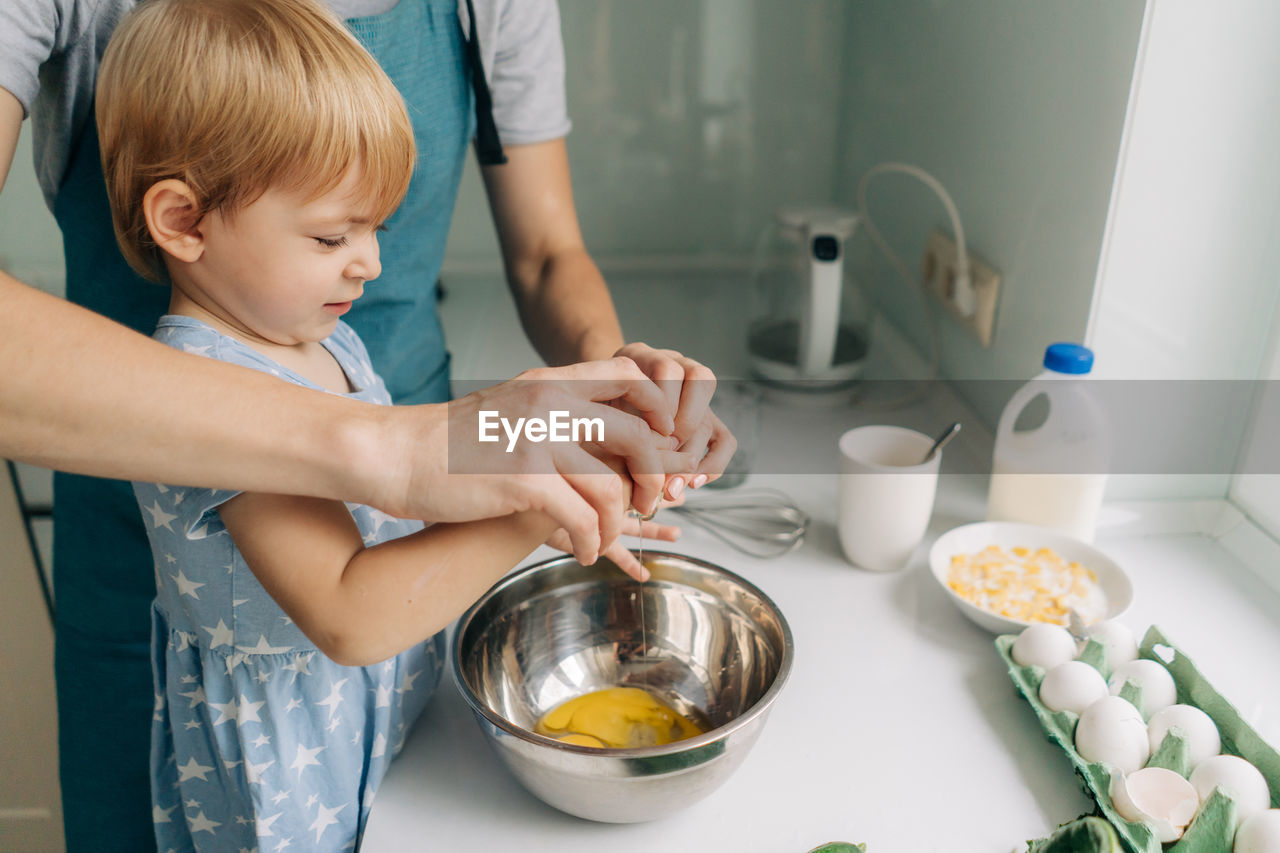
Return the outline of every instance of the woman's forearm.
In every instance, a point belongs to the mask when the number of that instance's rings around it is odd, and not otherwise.
[[[600,520],[615,511],[612,478],[569,478],[557,473],[581,467],[565,455],[589,456],[587,449],[574,445],[529,444],[510,469],[482,474],[450,471],[449,429],[474,436],[477,405],[514,417],[597,406],[599,401],[625,399],[666,435],[673,425],[663,393],[627,358],[534,372],[446,405],[378,406],[290,384],[269,374],[172,349],[79,306],[38,291],[0,272],[0,457],[85,475],[349,501],[373,506],[398,517],[451,522],[485,519],[528,510],[547,513],[569,532],[577,556],[590,562],[617,532]],[[641,427],[612,434],[607,451],[627,463],[647,506],[652,503],[665,479],[648,429]]]
[[[41,466],[96,476],[248,490],[276,491],[349,500],[371,500],[379,486],[361,472],[377,473],[379,439],[389,413],[378,407],[294,386],[256,371],[176,351],[85,309],[39,291],[0,272],[0,455]]]

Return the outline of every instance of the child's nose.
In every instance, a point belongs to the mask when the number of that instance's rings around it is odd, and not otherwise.
[[[376,279],[380,274],[381,270],[379,245],[375,235],[371,235],[363,244],[356,255],[349,264],[346,270],[347,277],[369,281]]]

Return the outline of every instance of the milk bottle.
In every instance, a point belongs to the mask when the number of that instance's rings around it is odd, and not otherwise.
[[[1101,408],[1088,390],[1088,376],[1093,364],[1093,352],[1081,345],[1057,342],[1047,348],[1042,365],[1047,369],[1018,391],[1003,410],[996,434],[987,516],[989,520],[1018,521],[1059,529],[1087,542],[1092,542],[1107,478],[1110,450],[1109,431]],[[1047,399],[1049,409],[1047,419],[1035,429],[1014,431],[1014,425],[1022,411],[1041,394]]]

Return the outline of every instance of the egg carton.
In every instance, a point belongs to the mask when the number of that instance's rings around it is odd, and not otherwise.
[[[1049,739],[1068,755],[1088,794],[1096,801],[1103,816],[1114,826],[1123,844],[1132,853],[1230,853],[1235,821],[1236,803],[1220,789],[1216,789],[1179,840],[1164,846],[1148,826],[1126,820],[1114,809],[1110,795],[1112,777],[1118,772],[1108,764],[1086,761],[1074,747],[1074,729],[1079,716],[1069,711],[1053,711],[1039,700],[1039,686],[1046,672],[1038,666],[1021,666],[1012,659],[1011,649],[1017,635],[1001,635],[994,641],[1015,685],[1034,710]],[[1189,658],[1169,642],[1154,625],[1144,635],[1138,657],[1159,662],[1172,674],[1177,690],[1177,702],[1201,708],[1219,729],[1223,752],[1236,755],[1252,763],[1266,778],[1271,794],[1272,807],[1280,806],[1280,755],[1258,735],[1200,673]],[[1189,770],[1186,742],[1176,730],[1171,732],[1146,765],[1165,767],[1187,777]],[[1091,639],[1077,658],[1097,668],[1106,679],[1110,674],[1104,646]],[[1119,695],[1140,707],[1141,693],[1136,684],[1129,681]]]

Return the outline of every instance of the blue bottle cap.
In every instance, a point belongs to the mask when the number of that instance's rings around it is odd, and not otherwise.
[[[1046,350],[1043,362],[1044,367],[1053,371],[1066,374],[1088,374],[1091,370],[1093,364],[1094,356],[1090,349],[1078,344],[1061,342],[1050,345]]]

